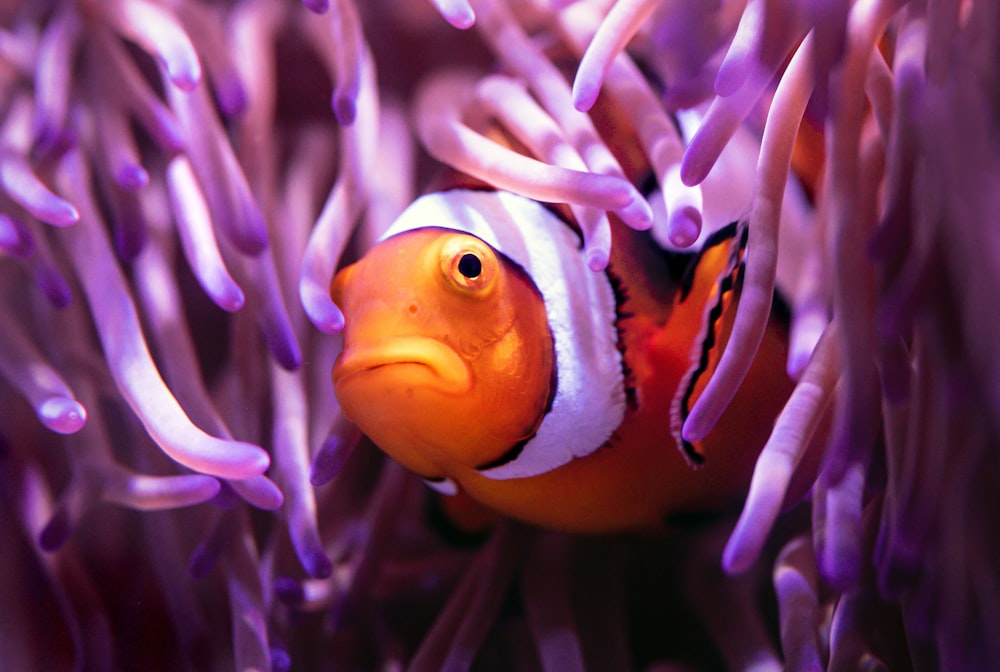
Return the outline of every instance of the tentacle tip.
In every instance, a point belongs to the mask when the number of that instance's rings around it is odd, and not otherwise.
[[[682,208],[677,212],[671,214],[668,230],[668,237],[671,243],[680,248],[687,248],[694,245],[701,233],[702,221],[701,212],[696,208],[688,206]]]
[[[738,576],[745,572],[746,568],[746,564],[739,555],[739,551],[733,548],[732,540],[731,540],[724,550],[721,562],[722,569],[728,576]]]
[[[334,306],[335,312],[330,320],[329,329],[330,329],[329,333],[334,334],[338,334],[342,332],[346,323],[346,319],[342,311],[335,304]]]
[[[40,114],[36,115],[32,121],[31,136],[31,146],[45,151],[50,147],[56,144],[58,138],[64,131],[46,114]]]
[[[222,491],[222,480],[211,476],[202,476],[202,481],[199,485],[200,493],[197,499],[194,503],[201,503],[209,501],[218,496],[218,493]]]
[[[72,530],[68,512],[64,509],[60,507],[55,513],[39,534],[38,543],[42,550],[48,552],[54,552],[64,545],[71,535]]]
[[[119,187],[127,191],[135,192],[143,189],[148,186],[150,179],[148,172],[140,165],[131,163],[121,167],[115,176],[115,180]]]
[[[716,75],[713,85],[713,91],[720,97],[728,97],[735,93],[742,85],[745,80],[745,76],[741,76],[742,73],[736,68],[724,62],[720,67]]]
[[[461,30],[467,30],[474,26],[476,21],[476,16],[474,10],[467,1],[443,15],[449,24],[454,27]]]
[[[578,74],[574,81],[572,89],[572,103],[575,109],[581,112],[588,112],[596,102],[601,88],[601,82],[582,77]]]
[[[328,579],[332,574],[333,568],[332,563],[328,556],[320,549],[312,549],[310,552],[303,554],[302,563],[304,569],[309,576],[316,579]]]
[[[345,318],[343,313],[324,291],[314,289],[304,283],[300,287],[300,301],[305,312],[314,326],[322,332],[328,334],[339,334],[345,326]]]
[[[170,156],[182,153],[186,150],[187,144],[184,133],[176,123],[177,122],[162,120],[163,127],[159,131],[161,136],[160,141],[166,154]]]
[[[272,336],[267,339],[269,350],[277,363],[284,369],[288,371],[296,371],[301,367],[302,361],[302,356],[301,351],[297,342],[292,334],[288,333],[280,336]]]
[[[245,444],[249,447],[253,449],[254,456],[251,462],[254,475],[262,475],[270,467],[271,461],[270,455],[262,448],[253,444]]]
[[[744,574],[754,563],[756,559],[756,555],[748,550],[734,532],[728,541],[723,551],[721,563],[725,573],[731,576],[736,576]]]
[[[215,304],[225,311],[231,313],[239,310],[245,305],[245,294],[239,285],[225,271],[217,270],[200,279],[203,289]]]
[[[279,576],[274,579],[273,586],[273,590],[276,597],[282,602],[286,604],[293,605],[301,604],[305,598],[305,593],[301,582],[290,577]]]
[[[8,215],[0,212],[0,249],[16,258],[23,259],[30,257],[35,248],[34,239],[22,223]]]
[[[263,219],[260,218],[261,225],[250,227],[250,229],[240,233],[237,238],[233,241],[238,250],[251,257],[257,257],[264,253],[268,248],[269,244],[269,240],[263,224]]]
[[[309,482],[314,487],[319,487],[333,480],[339,472],[341,465],[339,460],[335,459],[336,449],[326,449],[324,445],[317,454],[311,465],[309,475]]]
[[[227,440],[227,458],[226,462],[197,470],[210,475],[229,479],[242,480],[259,476],[265,473],[270,466],[271,458],[267,451],[255,444],[233,440]],[[233,490],[228,484],[222,490]]]
[[[61,434],[71,434],[77,432],[85,425],[87,418],[87,412],[84,406],[75,400],[64,397],[51,397],[40,404],[37,410],[37,414],[45,426],[54,431]]]
[[[349,126],[355,121],[357,112],[356,100],[349,96],[334,94],[332,105],[332,109],[339,124],[343,126]]]
[[[169,502],[165,502],[159,497],[152,502],[141,496],[131,496],[127,504],[141,510],[148,510],[171,509],[195,505],[210,501],[214,501],[222,490],[222,483],[215,477],[197,474],[171,477],[172,495]]]
[[[34,251],[33,245],[20,241],[15,242],[9,245],[4,241],[0,241],[0,250],[17,259],[26,259],[30,257]]]
[[[652,229],[654,222],[654,217],[650,217],[636,222],[629,222],[629,227],[637,231],[647,231]]]
[[[631,202],[624,208],[617,212],[623,221],[631,228],[638,231],[645,231],[651,229],[655,221],[655,216],[652,207],[646,199],[637,191],[635,191]]]
[[[116,252],[121,260],[128,262],[135,260],[143,250],[147,241],[147,236],[145,230],[128,230],[120,228],[115,231],[114,241]]]
[[[257,476],[252,479],[248,479],[241,484],[245,487],[240,489],[239,494],[254,506],[265,511],[276,511],[284,505],[284,494],[276,484],[265,476]]]
[[[235,312],[241,309],[245,304],[245,296],[241,288],[233,283],[228,283],[229,286],[222,288],[219,292],[213,293],[213,300],[218,306],[227,312]]]
[[[604,271],[607,267],[610,259],[610,250],[603,247],[592,247],[585,251],[586,264],[591,271],[598,272]]]
[[[61,200],[52,203],[43,220],[54,226],[65,227],[74,225],[80,220],[80,214],[76,207],[69,202]]]
[[[45,296],[52,306],[58,309],[66,308],[72,302],[72,293],[68,282],[55,269],[49,268],[41,270],[38,279],[38,283]]]
[[[705,422],[702,418],[695,414],[696,407],[685,421],[682,427],[681,435],[684,440],[690,443],[695,443],[704,439],[711,429],[711,424]]]
[[[302,0],[303,5],[309,10],[317,14],[325,14],[330,8],[329,0]]]
[[[44,160],[50,158],[60,158],[78,145],[79,140],[77,132],[72,129],[49,126],[42,136],[37,137],[32,152],[33,161]]]
[[[268,499],[262,499],[254,504],[261,509],[267,511],[278,511],[284,504],[284,495],[279,489]]]
[[[237,117],[245,113],[249,106],[247,91],[238,77],[234,74],[224,78],[216,87],[216,99],[223,115],[229,118]]]
[[[201,65],[196,61],[190,61],[183,57],[179,57],[170,61],[167,66],[168,76],[172,84],[185,92],[191,92],[200,84],[202,77]]]
[[[21,235],[19,230],[13,223],[11,219],[0,212],[0,248],[7,249],[14,248],[21,244]]]
[[[292,660],[290,654],[285,649],[275,646],[270,646],[269,653],[271,667],[274,672],[289,672],[292,668]]]

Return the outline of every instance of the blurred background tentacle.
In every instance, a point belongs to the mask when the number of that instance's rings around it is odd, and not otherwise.
[[[1000,656],[1000,361],[996,346],[1000,320],[1000,4],[992,0],[331,0],[6,0],[0,3],[0,546],[0,657],[3,669],[447,669],[516,670],[613,669],[990,669]],[[612,255],[612,227],[627,226],[674,254],[696,248],[731,221],[746,221],[749,232],[738,309],[717,367],[682,426],[685,441],[706,437],[737,395],[774,311],[787,309],[790,341],[785,371],[797,384],[746,482],[745,506],[711,519],[678,519],[663,533],[581,536],[533,528],[436,495],[383,455],[341,415],[330,378],[345,318],[328,291],[335,271],[366,253],[415,195],[454,184],[505,189],[550,204],[578,224],[589,269],[602,273]]]

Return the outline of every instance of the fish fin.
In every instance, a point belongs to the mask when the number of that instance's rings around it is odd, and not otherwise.
[[[686,310],[691,311],[699,308],[699,330],[692,342],[688,368],[682,377],[671,405],[671,431],[679,448],[690,466],[700,468],[706,461],[695,445],[683,439],[681,430],[690,410],[718,363],[724,339],[725,318],[729,307],[738,294],[742,278],[748,233],[746,221],[732,223],[711,235],[681,283],[680,305],[691,302]]]

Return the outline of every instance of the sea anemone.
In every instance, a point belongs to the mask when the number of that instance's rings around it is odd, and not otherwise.
[[[1000,287],[1000,4],[986,0],[722,0],[412,0],[8,0],[0,6],[0,469],[0,660],[10,670],[524,669],[986,669],[1000,659],[1000,362],[992,287]],[[568,204],[580,224],[591,269],[607,265],[613,217],[676,248],[687,248],[731,218],[747,219],[749,240],[738,315],[720,365],[681,430],[689,441],[704,437],[730,402],[758,349],[777,289],[791,308],[788,372],[797,385],[758,460],[742,512],[663,535],[574,536],[502,520],[483,536],[458,534],[419,480],[386,459],[340,415],[329,377],[345,319],[327,291],[336,268],[368,247],[406,205],[449,169],[538,200]],[[803,502],[785,502],[793,477],[813,479]]]

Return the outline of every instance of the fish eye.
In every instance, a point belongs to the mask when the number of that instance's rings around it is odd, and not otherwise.
[[[490,247],[478,238],[465,234],[452,236],[445,241],[441,249],[440,265],[444,275],[451,285],[463,290],[480,292],[490,287],[498,269],[498,260]]]
[[[471,252],[466,252],[461,258],[458,263],[457,268],[460,273],[467,278],[473,280],[479,277],[482,272],[482,262],[478,256]]]

